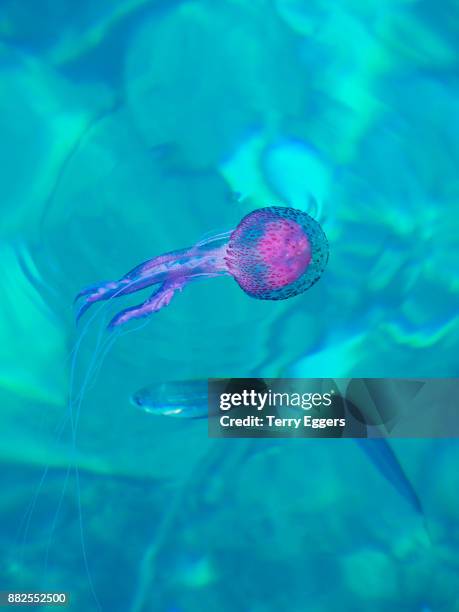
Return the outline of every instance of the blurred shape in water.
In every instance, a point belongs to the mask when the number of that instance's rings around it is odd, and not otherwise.
[[[384,438],[364,438],[356,440],[360,447],[382,475],[397,491],[400,495],[406,499],[414,511],[422,516],[425,516],[418,496],[411,483],[405,473],[391,446]]]
[[[0,246],[0,273],[2,280],[0,304],[0,388],[21,397],[40,403],[63,406],[65,401],[65,386],[66,372],[63,366],[56,377],[55,363],[65,364],[66,346],[65,338],[58,320],[46,303],[44,287],[44,282],[35,268],[26,247],[18,244],[14,245],[3,242]],[[33,277],[35,285],[30,282]]]
[[[305,211],[322,222],[325,214],[325,204],[330,192],[330,186],[332,178],[330,169],[319,153],[302,141],[278,141],[265,150],[262,161],[263,170],[268,182],[275,192],[287,203],[291,206]]]
[[[219,579],[211,558],[207,556],[201,556],[187,557],[183,556],[179,563],[175,571],[178,585],[194,589],[202,589]]]
[[[297,116],[301,114],[306,102],[306,85],[298,76],[303,68],[296,52],[296,43],[273,11],[266,11],[266,4],[194,1],[181,4],[162,16],[146,20],[134,38],[127,57],[125,81],[127,101],[134,120],[148,145],[172,144],[181,163],[193,168],[200,168],[218,164],[236,149],[241,139],[255,127],[278,124],[284,114]],[[276,62],[269,61],[274,55]]]
[[[208,396],[208,385],[206,380],[195,380],[193,381],[172,381],[153,384],[138,391],[131,397],[132,403],[148,413],[159,416],[168,416],[192,419],[205,419],[209,417]],[[355,440],[359,446],[374,466],[381,474],[409,504],[413,510],[424,518],[424,513],[418,496],[388,441],[384,438],[365,438]],[[276,440],[270,440],[269,443],[275,445]],[[414,383],[413,388],[418,389],[418,385]]]
[[[202,418],[207,415],[207,381],[194,381],[160,382],[141,389],[132,395],[131,400],[133,404],[146,412],[156,415],[169,416],[183,418]]]
[[[262,152],[266,145],[266,136],[262,133],[257,133],[249,135],[246,139],[241,142],[235,151],[232,156],[219,165],[220,171],[231,188],[233,192],[241,194],[241,201],[247,198],[258,207],[261,207],[268,202],[275,200],[275,196],[266,182],[260,168],[260,160]]]
[[[112,101],[110,95],[104,87],[75,87],[37,59],[0,46],[0,79],[2,83],[2,94],[0,98],[0,111],[2,130],[2,138],[0,144],[0,163],[3,175],[2,201],[4,208],[0,225],[0,236],[10,236],[20,231],[22,236],[35,235],[40,219],[53,196],[62,171],[94,119],[108,108]]]

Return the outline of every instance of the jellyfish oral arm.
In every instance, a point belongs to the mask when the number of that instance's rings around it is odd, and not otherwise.
[[[131,319],[146,316],[168,305],[175,293],[182,290],[185,285],[196,280],[229,274],[225,260],[227,244],[226,237],[214,238],[190,248],[177,251],[156,257],[137,266],[117,281],[109,281],[90,286],[83,290],[77,295],[76,300],[83,298],[83,302],[77,314],[77,322],[91,305],[99,301],[107,300],[136,292],[153,285],[160,284],[159,288],[143,304],[129,308],[123,311],[110,322],[109,327],[114,327],[126,322]]]
[[[173,281],[165,282],[143,303],[123,310],[114,317],[109,323],[108,328],[112,329],[131,320],[145,317],[160,310],[170,303],[175,293],[182,291],[187,281],[182,279]]]

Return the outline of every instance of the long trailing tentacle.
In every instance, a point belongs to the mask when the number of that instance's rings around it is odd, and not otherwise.
[[[113,329],[125,323],[130,320],[145,317],[160,310],[169,304],[176,292],[182,290],[187,281],[183,279],[176,279],[176,280],[163,283],[146,301],[139,305],[133,306],[123,310],[114,317],[109,323],[108,328]]]

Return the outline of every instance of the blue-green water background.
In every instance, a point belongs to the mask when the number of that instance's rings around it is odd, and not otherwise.
[[[137,388],[158,381],[228,376],[458,376],[459,117],[458,6],[454,0],[205,0],[187,1],[4,0],[0,6],[0,267],[1,271],[0,330],[1,590],[69,590],[74,610],[122,610],[187,611],[459,610],[458,445],[453,441],[393,441],[393,446],[424,507],[428,527],[373,466],[353,441],[289,441],[280,448],[246,447],[246,441],[209,441],[205,422],[179,422],[139,412],[128,401]],[[188,288],[141,329],[129,328],[101,359],[108,315],[140,299],[122,299],[75,328],[72,300],[81,287],[98,280],[117,278],[141,261],[235,226],[247,211],[275,203],[303,209],[319,219],[330,241],[330,263],[321,281],[301,297],[277,303],[252,300],[230,279],[212,279]],[[69,424],[69,405],[79,416],[76,441]]]

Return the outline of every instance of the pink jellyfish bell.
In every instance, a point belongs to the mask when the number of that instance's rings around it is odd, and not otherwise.
[[[326,236],[318,223],[305,213],[291,208],[279,207],[270,207],[256,210],[244,217],[230,237],[226,258],[228,269],[243,290],[251,296],[259,299],[278,300],[289,298],[303,292],[319,279],[327,263],[329,251]]]
[[[269,207],[256,210],[245,216],[234,230],[214,236],[198,243],[192,247],[160,255],[137,266],[119,280],[99,283],[85,289],[78,294],[77,299],[83,297],[84,301],[78,313],[77,320],[94,302],[110,299],[138,291],[150,285],[159,285],[151,296],[142,304],[125,309],[115,316],[109,324],[111,328],[121,325],[132,319],[147,316],[169,304],[174,294],[191,281],[230,274],[246,293],[255,298],[269,300],[279,300],[295,296],[312,286],[321,276],[327,263],[329,251],[326,236],[318,223],[304,212],[284,207]]]

